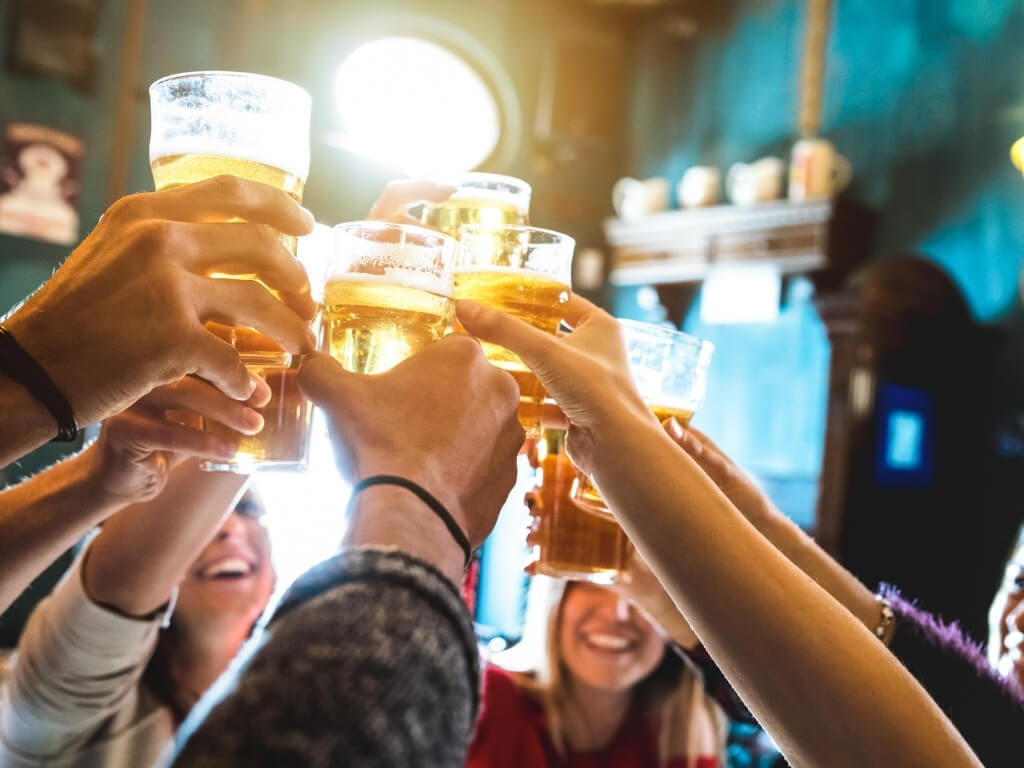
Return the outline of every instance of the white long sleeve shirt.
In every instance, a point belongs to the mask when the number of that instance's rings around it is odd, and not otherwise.
[[[92,602],[83,590],[80,557],[51,594],[36,607],[20,640],[18,649],[0,672],[0,768],[151,768],[165,764],[172,754],[175,727],[171,712],[154,698],[141,683],[142,674],[155,648],[162,619],[138,620],[119,615]]]

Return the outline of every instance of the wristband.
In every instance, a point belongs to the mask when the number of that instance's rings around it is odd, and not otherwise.
[[[390,475],[376,475],[364,479],[353,487],[348,504],[349,510],[355,502],[359,493],[367,488],[377,485],[394,485],[410,491],[422,501],[439,517],[463,552],[465,557],[464,567],[468,567],[472,557],[472,547],[465,533],[447,510],[433,495],[417,484],[402,477]]]
[[[43,368],[21,347],[7,328],[0,323],[0,372],[24,386],[34,398],[44,406],[56,421],[58,432],[53,442],[72,442],[78,439],[79,429],[72,408],[66,399]]]

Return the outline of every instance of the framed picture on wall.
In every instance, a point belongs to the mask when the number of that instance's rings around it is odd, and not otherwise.
[[[92,91],[95,80],[98,55],[97,27],[103,0],[16,0],[11,8],[7,19],[9,26],[8,68],[17,73],[41,76],[50,76],[65,80],[81,90]]]
[[[0,158],[0,232],[18,236],[67,245],[75,244],[79,235],[79,218],[77,209],[80,175],[84,146],[81,140],[66,133],[43,126],[24,123],[11,123],[5,127],[3,149]]]

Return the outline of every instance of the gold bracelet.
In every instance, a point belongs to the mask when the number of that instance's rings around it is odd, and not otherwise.
[[[880,616],[877,624],[873,631],[876,637],[884,643],[888,644],[887,639],[895,619],[895,614],[891,607],[891,603],[882,595],[876,594],[875,599],[879,606]]]

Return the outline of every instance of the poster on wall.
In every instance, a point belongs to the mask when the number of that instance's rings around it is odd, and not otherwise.
[[[6,125],[0,171],[0,232],[18,236],[67,245],[77,243],[79,232],[79,217],[76,209],[84,145],[81,140],[66,133],[43,126],[23,123],[14,123]]]

